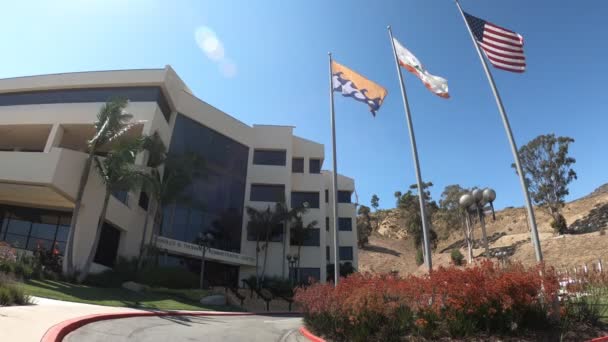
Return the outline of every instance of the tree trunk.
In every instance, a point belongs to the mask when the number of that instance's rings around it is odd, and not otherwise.
[[[294,270],[294,278],[299,281],[299,274],[301,254],[301,242],[298,246],[298,251],[297,253],[298,257],[297,261],[296,270]]]
[[[259,270],[259,254],[260,250],[259,241],[259,236],[256,236],[256,287],[259,288],[259,281],[260,277]]]
[[[201,290],[204,289],[204,274],[205,262],[206,250],[206,246],[202,246],[202,256],[201,260],[200,277],[200,288]]]
[[[107,188],[105,195],[101,213],[99,219],[97,228],[95,234],[93,245],[90,251],[85,264],[82,270],[77,279],[77,283],[82,283],[86,278],[90,270],[90,268],[97,250],[100,238],[102,228],[104,223],[110,196],[110,192]]]
[[[288,231],[287,226],[288,225],[284,224],[283,229],[283,237],[282,256],[282,278],[285,279],[285,271],[286,253],[287,233]]]
[[[68,234],[66,246],[66,274],[69,278],[74,274],[73,251],[77,220],[81,206],[85,188],[88,181],[89,175],[94,157],[94,149],[92,148],[86,160],[82,171],[76,196],[70,224],[70,228]]]
[[[139,271],[143,265],[143,261],[145,241],[146,236],[148,228],[149,215],[153,212],[151,204],[148,211],[147,210],[145,216],[144,227],[141,240],[140,242],[140,246],[138,256],[136,271]],[[154,223],[153,221],[153,225],[154,227]]]
[[[261,282],[265,281],[264,280],[266,268],[267,261],[267,257],[269,248],[270,230],[269,230],[266,235],[265,246],[264,260],[262,269],[261,278]]]

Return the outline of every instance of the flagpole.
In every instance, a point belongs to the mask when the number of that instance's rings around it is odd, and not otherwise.
[[[456,4],[468,30],[477,52],[495,98],[511,148],[515,162],[516,169],[524,195],[525,201],[531,232],[531,236],[533,243],[537,262],[542,262],[543,258],[539,238],[534,212],[531,201],[529,192],[526,184],[525,177],[521,164],[516,144],[513,137],[512,130],[499,93],[497,89],[491,72],[468,23],[458,0],[455,0]]]
[[[402,74],[397,55],[392,33],[391,27],[387,26],[399,78],[406,119],[409,132],[412,155],[414,161],[420,208],[423,235],[424,261],[430,273],[432,270],[432,263],[431,250],[429,240],[429,233],[424,195],[424,191],[420,168],[416,142],[412,122],[410,109]]]
[[[338,206],[337,202],[338,192],[337,167],[336,142],[335,117],[334,106],[332,71],[332,55],[330,51],[328,54],[329,58],[329,78],[330,112],[332,137],[333,167],[332,181],[333,187],[333,209],[332,207],[334,223],[333,231],[334,245],[334,286],[337,286],[339,281],[339,269],[340,265],[339,256],[338,229]]]

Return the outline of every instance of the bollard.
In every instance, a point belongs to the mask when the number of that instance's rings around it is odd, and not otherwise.
[[[599,273],[602,273],[603,268],[602,261],[601,259],[598,259],[598,267]]]

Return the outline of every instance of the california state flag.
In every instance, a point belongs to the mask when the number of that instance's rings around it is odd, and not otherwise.
[[[418,77],[429,90],[439,96],[445,98],[449,98],[448,87],[447,80],[441,77],[433,75],[427,71],[419,60],[407,49],[403,46],[394,38],[393,39],[394,44],[399,63],[400,65]]]

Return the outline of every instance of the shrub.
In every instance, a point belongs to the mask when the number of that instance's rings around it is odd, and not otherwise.
[[[23,292],[20,288],[16,286],[10,278],[6,275],[0,275],[0,306],[17,305],[24,305],[30,303],[31,301],[30,297]]]
[[[424,257],[422,249],[418,248],[416,252],[416,264],[419,266],[423,264],[424,262]]]
[[[31,279],[33,274],[34,274],[34,269],[30,264],[18,261],[14,266],[13,271],[14,275],[19,278],[27,279]]]
[[[453,249],[451,252],[450,256],[452,261],[454,265],[459,266],[461,266],[463,263],[464,257],[462,253],[461,253],[459,249]]]
[[[556,217],[552,220],[550,225],[554,230],[554,231],[560,235],[566,233],[568,229],[566,220],[562,215],[558,213]]]
[[[296,291],[295,301],[302,309],[305,323],[315,332],[336,341],[399,341],[410,335],[426,337],[432,339],[450,336],[466,336],[481,333],[512,333],[512,328],[535,329],[551,326],[548,306],[544,303],[551,303],[557,298],[558,282],[553,270],[538,267],[527,269],[520,265],[513,265],[502,269],[488,260],[474,266],[462,269],[453,267],[434,270],[431,275],[400,278],[388,275],[355,274],[343,279],[335,289],[332,284],[314,284]]]
[[[89,274],[86,278],[85,283],[93,286],[114,288],[117,287],[121,287],[124,282],[136,280],[137,278],[137,258],[128,259],[123,257],[119,257],[116,262],[112,270],[107,270],[97,274]]]
[[[173,289],[184,289],[199,288],[199,275],[182,268],[174,267],[157,267],[155,268],[150,268],[142,270],[136,277],[137,282],[154,287],[163,287]]]

